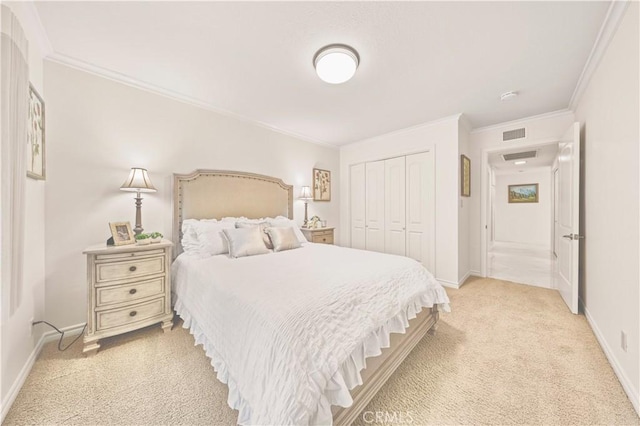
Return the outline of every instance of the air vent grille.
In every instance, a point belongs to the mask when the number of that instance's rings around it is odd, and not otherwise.
[[[508,141],[518,139],[525,138],[525,128],[519,128],[521,129],[516,129],[503,132],[503,141]]]
[[[536,158],[537,154],[537,151],[533,150],[535,151],[530,151],[514,153],[504,154],[502,156],[505,162],[506,161],[521,160],[523,159]]]

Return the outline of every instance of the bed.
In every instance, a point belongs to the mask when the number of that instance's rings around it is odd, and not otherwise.
[[[228,404],[239,411],[238,424],[351,424],[384,383],[426,333],[434,330],[438,319],[438,306],[448,310],[448,299],[444,290],[426,269],[412,259],[333,246],[308,243],[297,249],[234,259],[226,255],[199,257],[182,254],[182,223],[188,219],[220,219],[227,217],[266,218],[293,218],[293,187],[276,178],[242,172],[198,170],[191,174],[174,174],[174,213],[173,236],[178,256],[172,269],[175,310],[211,360],[219,379],[229,386]]]

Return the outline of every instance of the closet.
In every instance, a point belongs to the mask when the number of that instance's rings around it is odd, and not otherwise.
[[[358,164],[350,166],[350,220],[351,247],[411,257],[425,265],[430,271],[434,272],[435,216],[435,199],[434,156],[432,151]]]

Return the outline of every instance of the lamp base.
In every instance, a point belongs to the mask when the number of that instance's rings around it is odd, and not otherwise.
[[[141,212],[142,198],[140,195],[140,191],[139,193],[138,191],[136,199],[135,197],[136,203],[136,221],[135,226],[133,229],[135,235],[138,235],[142,233],[143,229],[141,223]]]

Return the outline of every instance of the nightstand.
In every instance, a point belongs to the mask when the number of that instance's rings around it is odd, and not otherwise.
[[[302,233],[309,242],[317,243],[330,244],[334,244],[334,227],[327,227],[325,228],[301,228]]]
[[[95,354],[100,347],[99,340],[106,337],[117,335],[161,322],[164,332],[170,331],[172,326],[173,312],[171,308],[171,282],[170,271],[172,243],[166,239],[161,242],[147,245],[107,246],[103,245],[90,247],[83,251],[87,258],[88,313],[83,352],[87,354]]]

